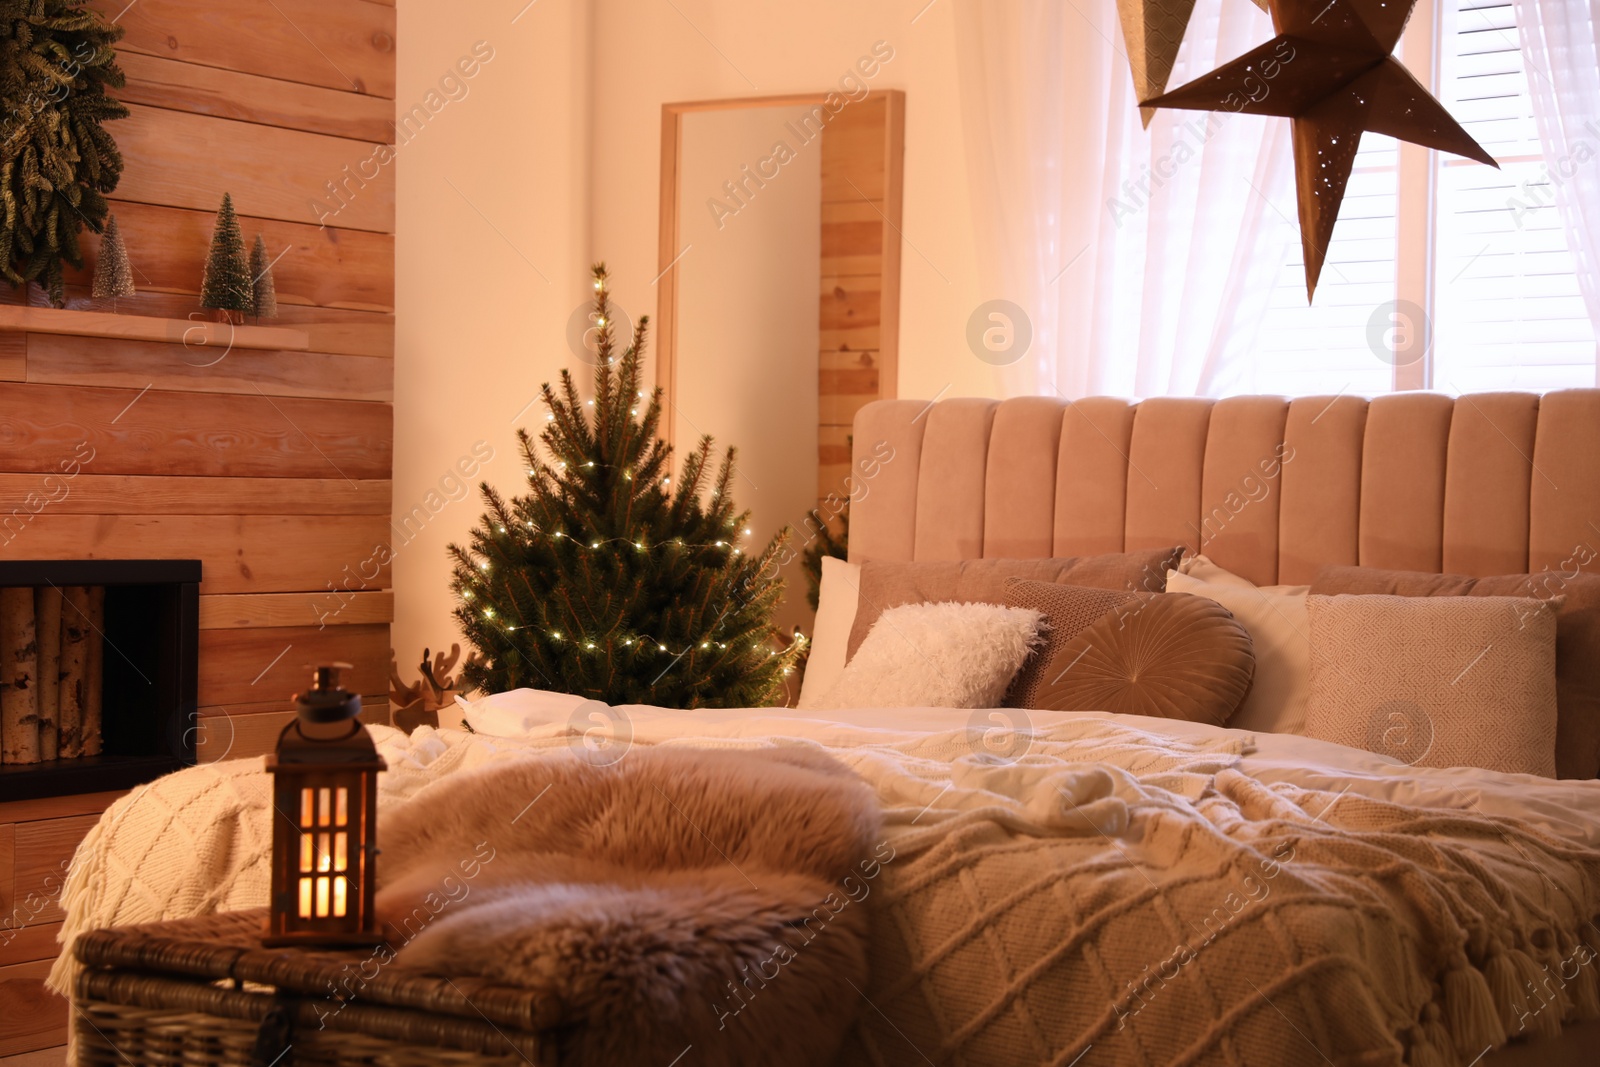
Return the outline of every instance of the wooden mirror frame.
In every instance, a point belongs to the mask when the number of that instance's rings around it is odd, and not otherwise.
[[[690,112],[808,105],[820,112],[822,186],[819,295],[819,356],[818,499],[841,490],[850,468],[849,436],[856,411],[875,399],[895,397],[897,389],[905,92],[884,89],[852,102],[839,93],[812,93],[663,104],[657,289],[656,384],[663,390],[666,415],[660,435],[672,445],[676,424],[678,292],[676,266],[688,250],[679,247],[679,203],[683,118]]]

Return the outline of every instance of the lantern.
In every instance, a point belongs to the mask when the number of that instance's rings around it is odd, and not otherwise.
[[[274,824],[270,909],[264,945],[369,945],[383,942],[374,912],[376,837],[376,775],[386,767],[359,718],[360,698],[339,687],[339,672],[347,663],[316,668],[311,689],[295,697],[297,717],[281,732],[275,752],[265,762],[274,779]]]

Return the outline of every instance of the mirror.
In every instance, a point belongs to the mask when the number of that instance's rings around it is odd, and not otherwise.
[[[788,561],[780,571],[787,589],[774,621],[783,630],[810,630],[812,614],[799,557],[824,521],[838,528],[837,516],[848,493],[850,424],[861,405],[895,393],[904,96],[885,90],[851,97],[836,93],[676,104],[664,106],[656,380],[665,393],[664,434],[680,455],[710,434],[720,449],[737,446],[736,500],[751,512],[749,550],[757,551],[785,526],[792,527]]]

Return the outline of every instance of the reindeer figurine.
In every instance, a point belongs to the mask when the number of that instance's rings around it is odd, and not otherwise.
[[[410,733],[418,726],[427,725],[437,728],[440,720],[439,709],[454,704],[458,677],[449,673],[461,659],[461,649],[458,643],[452,645],[448,657],[443,652],[435,653],[425,647],[419,669],[422,680],[408,685],[401,677],[391,649],[390,695],[394,725]]]

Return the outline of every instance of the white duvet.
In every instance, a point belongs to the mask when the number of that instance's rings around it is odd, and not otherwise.
[[[1217,774],[1236,772],[1268,786],[1286,785],[1419,807],[1509,817],[1568,844],[1600,849],[1600,782],[1557,781],[1469,769],[1416,769],[1373,754],[1296,736],[1258,734],[1162,719],[1093,713],[887,709],[798,714],[767,709],[682,712],[637,706],[614,708],[561,695],[519,691],[480,700],[465,712],[473,731],[421,729],[409,736],[381,726],[372,729],[389,769],[380,779],[380,807],[411,801],[426,804],[428,786],[443,776],[486,764],[581,745],[606,758],[624,758],[630,744],[745,746],[788,744],[820,746],[850,765],[877,789],[890,835],[922,834],[930,828],[988,818],[1018,832],[1049,835],[1116,834],[1118,797],[1152,789],[1194,801],[1210,793]],[[184,769],[134,792],[113,805],[79,848],[64,893],[63,943],[89,929],[261,906],[266,900],[270,844],[269,783],[258,757]],[[1107,768],[1124,785],[1062,784],[1088,765]],[[52,987],[67,993],[75,970],[67,951],[51,974]],[[1083,806],[1071,801],[1081,787]]]

